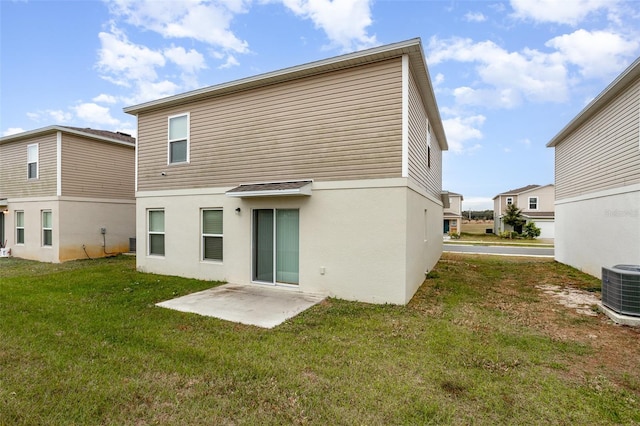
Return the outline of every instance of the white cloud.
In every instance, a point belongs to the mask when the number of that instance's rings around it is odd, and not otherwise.
[[[548,22],[561,24],[576,25],[587,17],[588,15],[601,9],[607,9],[614,8],[618,2],[614,0],[511,0],[511,5],[514,10],[514,17],[525,20],[530,19],[537,22]]]
[[[101,44],[98,54],[99,58],[97,65],[98,69],[103,73],[107,74],[105,77],[116,84],[129,87],[131,80],[155,80],[157,77],[156,67],[161,67],[165,65],[165,57],[159,52],[153,50],[145,46],[135,44],[129,41],[125,34],[112,25],[111,32],[100,32],[99,37]]]
[[[203,69],[207,68],[203,55],[198,52],[194,49],[189,50],[188,53],[182,46],[172,46],[172,47],[164,50],[165,57],[180,67],[184,72],[193,74]]]
[[[21,128],[17,127],[12,127],[3,132],[3,136],[8,136],[25,132],[25,130]]]
[[[367,28],[372,24],[371,11],[371,0],[282,0],[283,4],[295,14],[305,19],[309,19],[314,23],[315,27],[323,30],[333,45],[341,47],[344,52],[375,46],[378,42],[375,35],[368,35]]]
[[[92,103],[82,103],[71,108],[76,112],[77,117],[89,123],[94,123],[100,125],[118,126],[121,122],[111,116],[109,108]]]
[[[123,16],[130,24],[156,32],[166,38],[189,38],[239,53],[245,53],[249,51],[247,42],[239,39],[230,29],[231,22],[236,14],[246,13],[249,1],[237,0],[222,0],[213,2],[205,0],[173,1],[141,0],[114,0],[109,3],[111,13],[117,16]]]
[[[111,104],[113,104],[117,102],[117,100],[114,96],[105,94],[100,94],[92,99],[92,101],[97,102]]]
[[[476,115],[472,116],[464,117],[459,116],[443,120],[445,131],[447,138],[450,151],[459,154],[470,150],[474,150],[481,147],[477,144],[472,147],[465,147],[465,145],[468,141],[482,139],[483,135],[479,127],[482,126],[486,118],[481,115]]]
[[[607,79],[616,74],[628,64],[628,58],[633,59],[640,46],[640,42],[636,39],[626,39],[618,34],[605,31],[588,31],[581,29],[571,33],[556,37],[548,41],[545,45],[557,49],[563,56],[565,60],[578,66],[581,74],[586,78],[603,78]]]
[[[432,37],[428,45],[429,58],[428,63],[432,65],[451,60],[476,64],[476,70],[483,84],[481,88],[469,87],[460,87],[454,91],[454,95],[461,104],[512,108],[520,104],[523,99],[539,102],[562,102],[568,97],[568,85],[567,72],[562,55],[555,53],[547,54],[531,49],[524,49],[520,52],[510,52],[490,41],[474,42],[470,39],[455,38],[444,40]]]
[[[141,81],[137,83],[137,87],[135,93],[131,96],[124,99],[127,104],[137,104],[152,100],[158,99],[173,95],[179,92],[181,87],[174,82],[167,80],[157,82]]]
[[[240,64],[236,58],[232,55],[227,55],[227,59],[226,62],[218,67],[219,69],[223,69],[230,68],[234,66],[239,66]]]
[[[45,110],[41,110],[33,112],[29,112],[26,114],[28,118],[34,121],[39,122],[45,122],[49,123],[53,121],[55,125],[56,124],[62,124],[70,122],[73,118],[73,116],[70,112],[66,112],[62,110],[54,110],[49,109]]]
[[[464,15],[464,19],[468,22],[483,22],[487,19],[485,15],[480,12],[469,12]]]

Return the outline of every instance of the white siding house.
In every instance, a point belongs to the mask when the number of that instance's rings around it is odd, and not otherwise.
[[[555,148],[556,222],[555,256],[558,261],[572,266],[600,278],[602,267],[610,267],[619,264],[640,264],[640,57],[620,75],[546,145]]]

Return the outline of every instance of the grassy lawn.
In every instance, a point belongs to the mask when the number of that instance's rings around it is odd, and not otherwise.
[[[0,263],[0,425],[39,425],[274,424],[524,424],[631,424],[640,422],[640,332],[611,324],[604,316],[586,316],[557,303],[535,286],[543,284],[599,291],[599,281],[548,259],[504,258],[445,254],[408,306],[374,305],[329,299],[270,331],[155,307],[156,302],[211,287],[213,283],[135,272],[134,258],[126,257],[51,265],[5,258]]]

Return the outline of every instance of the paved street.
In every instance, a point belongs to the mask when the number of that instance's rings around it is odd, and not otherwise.
[[[551,247],[535,247],[525,246],[521,247],[517,246],[487,246],[475,245],[453,244],[444,244],[443,250],[444,252],[465,253],[488,254],[518,256],[535,256],[554,257],[554,249]]]

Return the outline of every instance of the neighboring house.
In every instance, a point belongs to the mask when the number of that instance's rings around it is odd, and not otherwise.
[[[557,228],[555,246],[555,257],[557,261],[570,265],[597,277],[601,277],[601,268],[622,264],[640,264],[640,57],[618,77],[555,136],[546,146],[555,148],[556,214]]]
[[[13,256],[48,262],[61,262],[74,259],[99,257],[128,250],[130,237],[135,237],[135,195],[134,191],[135,155],[135,139],[126,134],[62,126],[51,126],[0,138],[0,237]]]
[[[204,88],[123,109],[138,118],[137,180],[137,267],[142,271],[245,284],[252,283],[288,286],[303,292],[326,294],[346,299],[378,303],[407,304],[442,253],[443,202],[441,197],[442,151],[448,147],[419,38]]]
[[[497,195],[493,198],[494,204],[494,233],[498,234],[505,231],[514,231],[513,227],[504,223],[503,218],[508,205],[515,204],[522,212],[522,216],[526,223],[533,222],[541,231],[539,238],[551,239],[555,239],[554,189],[554,185],[550,184],[542,186],[534,184],[508,191]],[[514,230],[517,232],[522,232],[521,228]]]
[[[455,233],[461,233],[462,215],[462,206],[463,196],[460,194],[449,192],[442,194],[446,196],[448,194],[449,201],[448,206],[445,204],[444,213],[443,230],[444,234]]]

